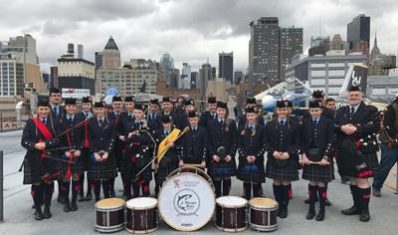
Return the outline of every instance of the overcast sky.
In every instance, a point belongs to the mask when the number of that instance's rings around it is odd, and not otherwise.
[[[56,59],[66,51],[66,43],[71,42],[84,45],[86,59],[93,60],[95,51],[102,51],[110,35],[113,36],[121,51],[123,61],[133,58],[159,59],[164,52],[169,52],[175,60],[176,67],[181,68],[183,62],[189,62],[195,70],[208,59],[213,66],[218,66],[218,53],[222,51],[228,52],[233,51],[235,69],[246,70],[248,62],[248,42],[250,34],[249,22],[263,16],[275,16],[279,18],[280,26],[304,27],[304,49],[308,49],[311,36],[332,36],[337,33],[346,39],[346,24],[361,12],[371,17],[371,45],[376,31],[379,47],[383,53],[397,54],[398,44],[398,5],[396,0],[239,0],[97,0],[68,0],[64,1],[44,0],[0,0],[0,41],[7,41],[9,37],[29,33],[37,40],[37,50],[43,70],[56,63]]]

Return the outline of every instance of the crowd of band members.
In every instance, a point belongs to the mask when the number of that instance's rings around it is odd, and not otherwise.
[[[244,114],[235,120],[229,117],[229,109],[226,102],[217,101],[215,97],[208,97],[208,110],[201,114],[197,113],[193,99],[178,99],[175,106],[169,96],[160,100],[151,100],[147,107],[134,101],[134,97],[113,97],[111,110],[102,102],[92,103],[91,97],[83,97],[80,112],[75,99],[65,99],[63,107],[60,91],[55,87],[50,90],[49,101],[38,101],[37,115],[26,123],[21,144],[28,150],[24,162],[24,184],[31,184],[35,211],[35,219],[39,220],[52,217],[50,208],[54,181],[58,181],[58,201],[64,204],[64,212],[77,211],[77,201],[100,200],[102,191],[104,198],[115,197],[115,178],[120,174],[123,186],[123,196],[128,199],[141,196],[151,196],[149,184],[154,178],[155,184],[154,193],[156,197],[166,177],[177,168],[192,164],[206,170],[214,184],[216,197],[229,195],[231,190],[231,177],[235,176],[243,182],[243,196],[247,199],[264,196],[262,185],[266,178],[272,179],[274,198],[279,204],[278,216],[285,219],[288,215],[288,205],[292,195],[291,182],[299,180],[299,169],[303,169],[302,178],[308,181],[309,207],[306,218],[321,221],[325,219],[325,207],[328,203],[327,196],[327,184],[334,179],[333,160],[337,161],[341,176],[350,178],[350,187],[354,203],[352,207],[341,212],[346,215],[359,214],[361,221],[369,221],[370,217],[368,206],[371,193],[368,178],[373,176],[378,166],[376,153],[378,148],[375,136],[380,126],[376,108],[362,102],[362,93],[357,86],[348,91],[347,105],[337,110],[334,99],[323,100],[322,91],[315,91],[308,111],[302,112],[293,109],[292,102],[285,100],[278,100],[273,116],[262,115],[254,98],[247,98]],[[152,161],[160,143],[175,129],[189,129],[178,141],[166,143],[169,149],[160,162],[155,161],[154,167],[146,167]],[[314,207],[319,201],[319,209],[317,214]]]

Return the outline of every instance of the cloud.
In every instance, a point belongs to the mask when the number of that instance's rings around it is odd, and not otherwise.
[[[218,65],[218,53],[222,51],[234,51],[234,65],[236,69],[246,70],[248,62],[248,42],[250,35],[249,22],[264,16],[278,16],[280,26],[285,27],[292,26],[304,28],[304,48],[308,49],[311,36],[332,36],[337,33],[342,35],[343,40],[346,36],[346,25],[356,16],[362,13],[371,16],[371,36],[377,31],[380,50],[386,53],[396,53],[398,32],[398,4],[391,0],[376,1],[364,0],[304,0],[300,1],[294,0],[158,0],[83,0],[55,1],[51,0],[31,1],[16,0],[10,1],[0,0],[2,11],[0,18],[0,40],[4,41],[11,37],[25,33],[29,33],[37,39],[38,54],[43,65],[56,64],[56,59],[65,53],[67,43],[84,44],[87,59],[94,60],[94,51],[102,51],[108,39],[112,35],[121,50],[122,59],[125,61],[131,58],[149,58],[158,60],[166,50],[174,57],[176,66],[181,68],[183,62],[189,62],[195,71],[208,59],[213,66]]]

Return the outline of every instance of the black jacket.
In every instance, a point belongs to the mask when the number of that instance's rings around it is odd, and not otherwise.
[[[202,161],[206,161],[207,154],[208,150],[208,142],[206,130],[203,126],[198,126],[196,132],[194,132],[190,127],[190,130],[185,134],[184,135],[181,140],[182,158],[184,161],[184,163],[196,164],[200,164]]]
[[[318,122],[315,127],[312,119],[306,119],[303,124],[302,131],[302,138],[300,138],[302,141],[301,151],[308,156],[308,152],[310,148],[315,148],[315,147],[319,149],[319,153],[322,157],[327,156],[330,161],[333,156],[333,145],[334,139],[333,122],[325,117],[321,116]],[[316,127],[316,131],[317,129],[316,140],[314,132]]]

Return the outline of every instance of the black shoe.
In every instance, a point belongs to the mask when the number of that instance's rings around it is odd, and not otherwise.
[[[43,217],[44,219],[48,219],[52,217],[52,212],[51,214],[50,207],[48,206],[46,206],[43,213]]]
[[[286,218],[288,216],[288,212],[287,208],[283,208],[280,210],[279,217],[282,218]]]
[[[325,218],[325,210],[321,209],[320,209],[316,217],[316,221],[323,221]]]
[[[67,202],[64,204],[63,211],[66,212],[70,212],[71,210],[71,208],[69,202]]]
[[[361,212],[359,219],[361,222],[366,222],[370,221],[370,215],[368,211],[363,211],[365,212]]]
[[[87,193],[86,198],[85,196],[84,201],[91,201],[92,199],[92,194],[91,193]]]
[[[315,216],[315,209],[314,208],[310,208],[307,213],[306,218],[308,220],[312,220]]]
[[[78,207],[76,201],[72,201],[70,209],[72,210],[70,211],[77,211],[78,209]]]
[[[36,209],[34,214],[34,218],[37,220],[43,220],[44,216],[43,218],[43,214],[41,208],[42,207],[40,207]]]
[[[327,197],[325,200],[325,206],[331,206],[332,204]]]
[[[347,209],[341,210],[341,213],[344,215],[356,215],[360,214],[360,210],[357,207],[353,206],[352,207]]]

